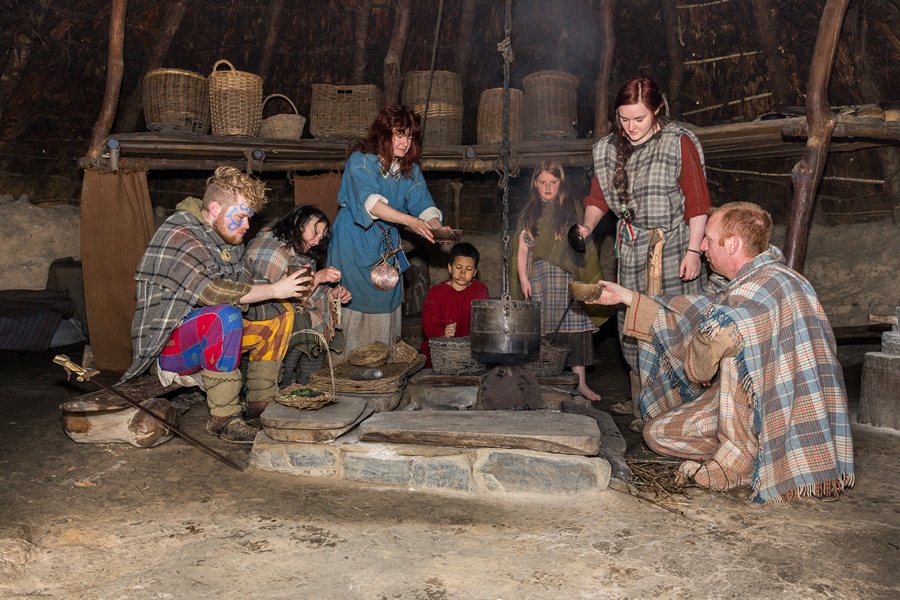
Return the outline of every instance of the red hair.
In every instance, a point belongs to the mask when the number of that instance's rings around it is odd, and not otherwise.
[[[413,164],[417,162],[421,153],[421,122],[420,117],[404,104],[385,107],[369,127],[366,137],[350,148],[348,152],[359,151],[368,154],[375,154],[381,159],[383,173],[387,173],[394,161],[393,148],[393,134],[406,134],[412,139],[409,149],[405,155],[398,159],[401,173],[403,177],[411,177]]]

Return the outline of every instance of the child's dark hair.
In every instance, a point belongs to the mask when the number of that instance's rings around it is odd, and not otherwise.
[[[475,263],[475,267],[477,268],[480,260],[480,253],[473,245],[467,242],[461,242],[456,244],[451,248],[449,264],[452,264],[456,258],[461,256],[473,259]]]

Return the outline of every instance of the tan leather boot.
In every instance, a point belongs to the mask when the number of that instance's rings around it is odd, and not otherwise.
[[[247,396],[247,407],[245,414],[247,418],[256,418],[269,406],[275,404],[275,395],[278,389],[277,385],[280,363],[276,361],[249,361],[246,380]]]
[[[211,416],[207,423],[207,431],[216,435],[221,439],[235,443],[248,444],[252,444],[260,428],[254,427],[246,422],[238,415],[228,417],[219,417]]]

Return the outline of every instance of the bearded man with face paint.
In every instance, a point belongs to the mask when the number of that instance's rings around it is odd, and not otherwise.
[[[264,185],[233,167],[219,167],[208,181],[203,199],[188,198],[177,205],[175,213],[155,233],[137,268],[137,305],[132,327],[133,363],[121,380],[135,378],[153,367],[164,386],[176,382],[188,385],[203,384],[210,413],[206,431],[234,443],[252,443],[259,430],[241,418],[257,416],[268,405],[274,403],[279,366],[288,347],[288,338],[293,325],[293,311],[265,321],[248,321],[241,316],[252,303],[297,297],[306,290],[311,278],[298,272],[269,284],[252,284],[251,273],[244,257],[243,239],[249,227],[249,219],[265,205]],[[245,384],[238,367],[242,353],[249,352],[246,405],[241,402],[240,391]]]

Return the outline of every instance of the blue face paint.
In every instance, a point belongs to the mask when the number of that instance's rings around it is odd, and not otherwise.
[[[228,209],[225,215],[226,227],[228,231],[235,231],[242,227],[244,221],[250,218],[255,213],[249,207],[248,205],[242,203]]]

